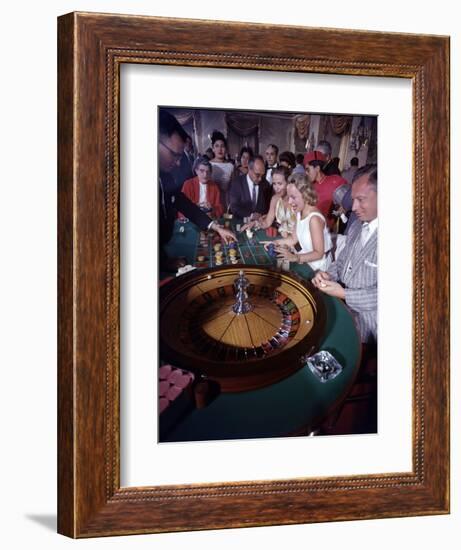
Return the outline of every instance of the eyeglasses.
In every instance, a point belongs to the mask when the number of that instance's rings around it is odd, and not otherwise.
[[[167,145],[163,142],[164,141],[159,140],[159,143],[165,147],[173,157],[176,160],[180,160],[182,157],[184,152],[178,153],[174,151]]]

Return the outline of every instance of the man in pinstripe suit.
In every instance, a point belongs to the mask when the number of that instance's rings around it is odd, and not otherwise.
[[[313,284],[323,292],[329,295],[343,299],[353,313],[363,343],[371,343],[377,341],[377,234],[378,221],[377,212],[377,166],[369,164],[359,169],[354,175],[352,186],[352,209],[358,218],[351,226],[346,238],[346,242],[336,261],[332,263],[328,272],[318,272],[312,280]]]

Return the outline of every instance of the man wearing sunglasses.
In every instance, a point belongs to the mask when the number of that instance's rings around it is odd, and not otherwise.
[[[172,237],[175,222],[178,211],[194,223],[202,230],[212,229],[216,231],[225,242],[236,240],[234,233],[219,225],[216,221],[212,221],[202,210],[185,196],[176,186],[172,172],[179,164],[183,155],[187,134],[174,116],[164,109],[160,109],[159,116],[158,162],[159,166],[159,214],[160,244],[161,248],[160,253],[161,270],[168,271],[176,271],[178,267],[185,264],[185,260],[181,258],[168,258],[163,247]]]

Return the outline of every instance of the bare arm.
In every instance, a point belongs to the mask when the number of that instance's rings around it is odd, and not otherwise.
[[[266,215],[264,220],[260,225],[261,229],[266,229],[270,227],[274,221],[275,217],[275,210],[278,198],[274,195],[271,199],[268,213]]]
[[[256,220],[251,221],[245,224],[241,229],[243,231],[250,228],[261,229],[265,229],[269,228],[272,224],[275,218],[275,209],[276,203],[278,198],[276,196],[272,196],[270,203],[269,210],[267,214]]]
[[[324,231],[325,223],[320,217],[315,215],[316,216],[312,216],[309,222],[309,228],[311,235],[311,239],[313,248],[312,252],[306,254],[302,254],[298,255],[306,262],[309,262],[321,259],[325,253]]]
[[[323,258],[325,251],[325,247],[323,231],[326,223],[318,216],[312,216],[309,222],[309,230],[311,234],[311,238],[313,249],[312,251],[307,253],[297,254],[287,251],[283,253],[283,257],[291,261],[296,261],[299,263],[308,263]],[[289,239],[281,239],[283,240],[290,240]]]
[[[267,245],[271,243],[275,244],[276,248],[279,253],[283,251],[288,253],[291,247],[294,247],[298,242],[296,230],[296,223],[292,234],[288,237],[280,239],[277,239],[273,241],[263,241],[268,244],[263,244],[267,249]],[[294,261],[296,260],[291,260]]]

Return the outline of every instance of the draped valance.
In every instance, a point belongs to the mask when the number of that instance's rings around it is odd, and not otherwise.
[[[296,116],[295,121],[295,125],[296,131],[298,138],[306,141],[309,135],[309,131],[311,116],[307,114],[301,115]]]
[[[194,111],[190,110],[191,111],[175,111],[174,114],[179,123],[183,126],[184,126],[190,123],[193,123],[195,114],[196,113],[195,109]]]
[[[260,122],[259,117],[251,115],[246,114],[242,115],[232,114],[226,114],[226,122],[229,129],[230,129],[238,135],[244,137],[249,136],[257,132],[259,127]]]
[[[349,131],[351,127],[353,117],[346,115],[330,115],[329,119],[331,128],[335,135],[341,135]]]

